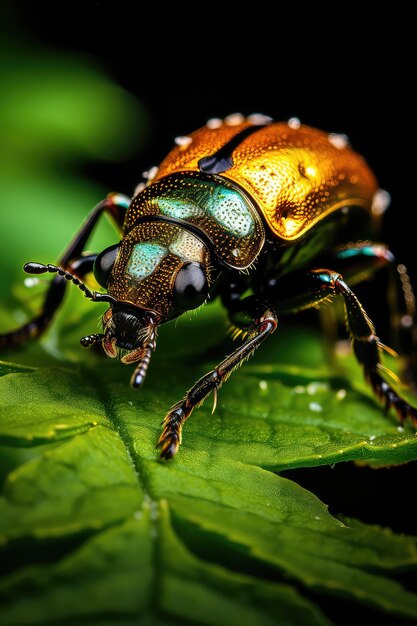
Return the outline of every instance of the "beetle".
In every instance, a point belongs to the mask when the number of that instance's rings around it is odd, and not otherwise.
[[[0,347],[15,346],[44,333],[62,301],[68,280],[80,288],[90,300],[110,304],[103,316],[103,332],[82,337],[81,344],[86,347],[100,343],[108,357],[119,356],[124,364],[136,364],[130,383],[137,389],[143,384],[156,342],[158,326],[219,296],[233,325],[246,334],[243,343],[214,369],[200,379],[166,415],[158,444],[162,458],[172,458],[180,446],[183,423],[212,391],[216,400],[218,387],[276,330],[278,317],[320,305],[337,296],[342,296],[354,353],[376,395],[395,408],[401,422],[408,418],[417,425],[417,411],[389,383],[381,370],[381,344],[373,324],[350,286],[395,261],[387,246],[372,241],[386,198],[365,160],[351,148],[345,136],[329,134],[300,123],[296,118],[279,123],[266,116],[233,114],[224,120],[213,119],[190,135],[176,138],[176,145],[159,166],[146,173],[146,182],[139,184],[132,198],[113,192],[95,207],[56,265],[28,262],[23,269],[30,274],[54,273],[40,315],[20,328],[0,336]],[[89,237],[102,213],[110,214],[121,233],[121,240],[97,255],[83,253]],[[409,287],[404,326],[412,327],[415,303]],[[106,293],[90,290],[82,280],[91,271]],[[401,271],[403,285],[410,286],[405,270]]]

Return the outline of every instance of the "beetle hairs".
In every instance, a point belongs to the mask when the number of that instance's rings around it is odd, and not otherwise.
[[[25,264],[23,268],[26,273],[37,275],[45,273],[56,273],[74,284],[83,292],[86,297],[95,302],[104,302],[115,303],[116,299],[107,294],[102,294],[96,291],[92,291],[75,275],[61,267],[50,264],[47,265],[35,262],[30,262]]]

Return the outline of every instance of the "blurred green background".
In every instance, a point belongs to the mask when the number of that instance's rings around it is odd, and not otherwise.
[[[55,262],[88,213],[110,190],[100,186],[88,173],[89,163],[101,161],[121,167],[120,163],[139,151],[146,135],[146,110],[136,98],[118,86],[98,63],[86,55],[61,51],[31,42],[29,55],[16,41],[3,38],[0,49],[0,122],[2,138],[0,156],[0,195],[2,222],[1,232],[2,248],[0,264],[0,299],[8,296],[13,284],[24,281],[22,266],[26,261]],[[93,236],[88,249],[97,250],[116,241],[114,228],[104,219]]]

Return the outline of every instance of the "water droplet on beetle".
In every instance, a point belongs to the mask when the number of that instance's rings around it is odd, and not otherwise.
[[[301,122],[299,118],[297,117],[291,117],[288,121],[288,126],[292,129],[299,129],[301,125]]]
[[[235,113],[228,115],[224,120],[225,124],[229,126],[236,126],[244,122],[245,119],[243,114],[241,113]]]
[[[212,118],[208,120],[206,124],[207,128],[212,129],[216,129],[222,126],[223,123],[221,119],[219,118]]]
[[[177,136],[179,137],[175,137],[174,142],[179,146],[184,148],[188,146],[192,143],[192,138],[188,136]]]
[[[149,181],[154,179],[156,177],[159,168],[156,166],[152,166],[147,173],[147,178]]]
[[[134,191],[133,196],[135,196],[142,192],[145,189],[146,185],[144,182],[140,182],[135,188]]]
[[[330,133],[328,136],[328,141],[335,147],[340,150],[344,149],[345,148],[349,145],[349,140],[346,134]]]
[[[388,191],[382,189],[378,189],[375,193],[373,197],[372,204],[372,211],[373,215],[379,216],[385,213],[389,206],[391,202],[391,197]]]
[[[247,117],[247,120],[254,125],[259,125],[270,124],[273,120],[273,118],[267,115],[260,113],[253,113]]]

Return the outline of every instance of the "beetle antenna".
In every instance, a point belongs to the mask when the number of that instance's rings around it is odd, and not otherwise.
[[[56,273],[63,277],[67,280],[70,281],[82,291],[86,297],[95,302],[106,302],[113,303],[117,302],[115,298],[107,294],[102,294],[96,291],[92,291],[75,275],[61,267],[50,264],[46,265],[34,262],[30,262],[25,264],[23,268],[26,273],[38,275],[45,273]]]
[[[86,348],[90,347],[103,340],[105,336],[103,333],[94,333],[96,334],[91,334],[87,336],[82,337],[80,340],[81,345]]]

